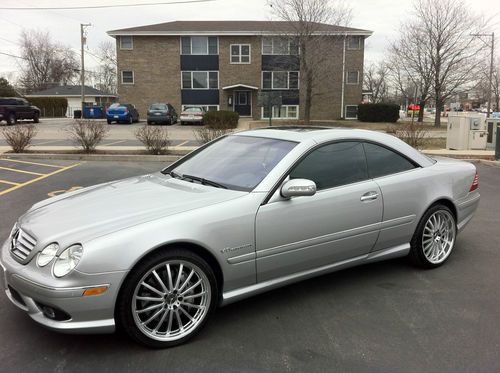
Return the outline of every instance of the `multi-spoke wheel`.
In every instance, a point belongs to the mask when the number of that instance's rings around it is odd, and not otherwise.
[[[416,264],[429,268],[436,267],[444,263],[451,253],[454,247],[457,231],[455,217],[448,207],[441,205],[435,205],[428,210],[421,219],[411,243],[411,249],[410,256]]]
[[[132,271],[131,276],[124,285],[119,302],[116,316],[129,335],[140,342],[151,347],[168,347],[182,343],[193,336],[204,324],[213,310],[217,294],[215,277],[210,267],[203,259],[188,251],[182,250],[172,250],[157,253],[147,259]]]

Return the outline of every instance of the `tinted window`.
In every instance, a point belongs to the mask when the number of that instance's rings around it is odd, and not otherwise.
[[[369,143],[365,143],[364,146],[366,154],[369,172],[371,178],[374,178],[397,173],[409,170],[414,169],[415,165],[402,156],[384,147]]]
[[[168,110],[168,109],[167,105],[163,104],[153,104],[150,106],[150,110]]]
[[[308,155],[294,168],[290,175],[291,179],[302,178],[311,180],[316,183],[318,189],[325,189],[361,181],[368,179],[366,160],[362,144],[358,142],[342,142],[324,146],[315,150]]]

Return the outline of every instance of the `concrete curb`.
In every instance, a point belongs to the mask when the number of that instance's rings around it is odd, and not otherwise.
[[[180,155],[162,155],[118,154],[82,154],[48,153],[5,153],[1,154],[2,158],[9,159],[34,159],[57,160],[93,161],[116,161],[147,162],[174,162],[183,157]]]

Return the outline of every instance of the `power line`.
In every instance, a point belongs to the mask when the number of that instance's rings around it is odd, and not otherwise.
[[[15,58],[27,60],[28,59],[20,56],[13,55],[8,53],[2,52],[0,52],[0,54],[9,56]]]
[[[86,6],[64,7],[0,7],[0,10],[70,10],[93,9],[113,8],[124,7],[135,7],[146,6],[169,5],[177,4],[196,3],[211,2],[217,0],[180,0],[178,1],[163,2],[151,3],[142,3],[126,4],[106,5]]]
[[[17,43],[2,37],[0,37],[0,39],[1,39],[8,42],[18,46],[20,45]]]

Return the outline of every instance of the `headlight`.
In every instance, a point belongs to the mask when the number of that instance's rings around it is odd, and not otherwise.
[[[43,267],[50,263],[53,259],[58,251],[59,247],[57,243],[52,243],[47,246],[40,252],[38,256],[37,261],[38,266]]]
[[[78,244],[71,246],[62,252],[57,258],[54,264],[53,271],[54,276],[58,277],[62,277],[66,275],[70,272],[76,267],[80,260],[83,253],[83,247]]]

